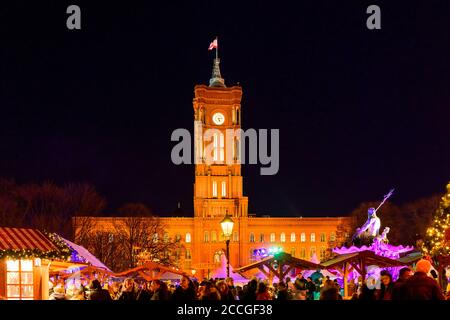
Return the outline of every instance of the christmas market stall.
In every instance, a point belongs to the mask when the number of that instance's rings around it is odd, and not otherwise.
[[[261,260],[242,267],[233,271],[245,277],[244,273],[253,269],[258,269],[271,283],[275,277],[281,281],[294,269],[307,270],[315,270],[322,269],[322,266],[318,264],[309,261],[296,258],[289,254],[284,252],[279,252],[275,254],[262,259]]]
[[[85,248],[70,241],[64,238],[60,237],[58,238],[65,243],[69,248],[71,253],[70,256],[70,262],[79,263],[82,265],[73,266],[69,268],[64,268],[61,270],[54,270],[49,275],[59,279],[63,279],[66,283],[72,281],[81,281],[86,284],[91,280],[97,279],[102,283],[114,276],[113,272]]]
[[[167,266],[154,262],[148,261],[142,265],[128,270],[120,273],[116,273],[114,277],[123,278],[129,277],[136,278],[140,278],[146,281],[159,280],[171,280],[180,278],[184,275],[188,275],[187,273],[175,267]]]
[[[357,252],[339,255],[337,257],[321,263],[322,267],[328,270],[337,270],[343,278],[344,282],[344,297],[348,297],[348,281],[349,275],[355,273],[360,275],[362,279],[366,279],[366,275],[371,272],[367,268],[373,266],[378,268],[399,267],[407,265],[401,261],[399,261],[378,255],[370,250],[366,250]]]
[[[35,229],[18,228],[0,227],[0,296],[13,300],[43,300],[48,299],[49,289],[49,273],[55,270],[62,270],[72,266],[81,266],[81,264],[71,262],[70,259],[71,252],[69,247],[54,234],[45,234]]]

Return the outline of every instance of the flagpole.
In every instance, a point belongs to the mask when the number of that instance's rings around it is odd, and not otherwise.
[[[216,35],[216,45],[217,43],[216,48],[216,59],[218,59],[218,38]]]

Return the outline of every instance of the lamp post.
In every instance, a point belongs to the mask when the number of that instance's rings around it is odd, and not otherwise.
[[[234,224],[233,220],[231,218],[227,213],[222,221],[220,222],[221,226],[224,236],[226,239],[226,247],[227,267],[227,277],[231,276],[230,275],[229,268],[230,270],[229,248],[230,238],[231,237]]]

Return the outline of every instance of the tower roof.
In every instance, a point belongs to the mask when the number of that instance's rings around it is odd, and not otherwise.
[[[214,60],[213,67],[212,75],[210,80],[209,82],[209,86],[212,87],[226,87],[224,79],[221,77],[220,66],[220,60],[217,56]]]

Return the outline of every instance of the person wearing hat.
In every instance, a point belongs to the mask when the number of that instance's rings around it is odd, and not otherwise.
[[[402,300],[445,300],[445,298],[440,287],[437,282],[428,276],[428,274],[432,268],[431,264],[428,260],[422,259],[417,262],[416,267],[415,273],[404,282],[402,293]]]

